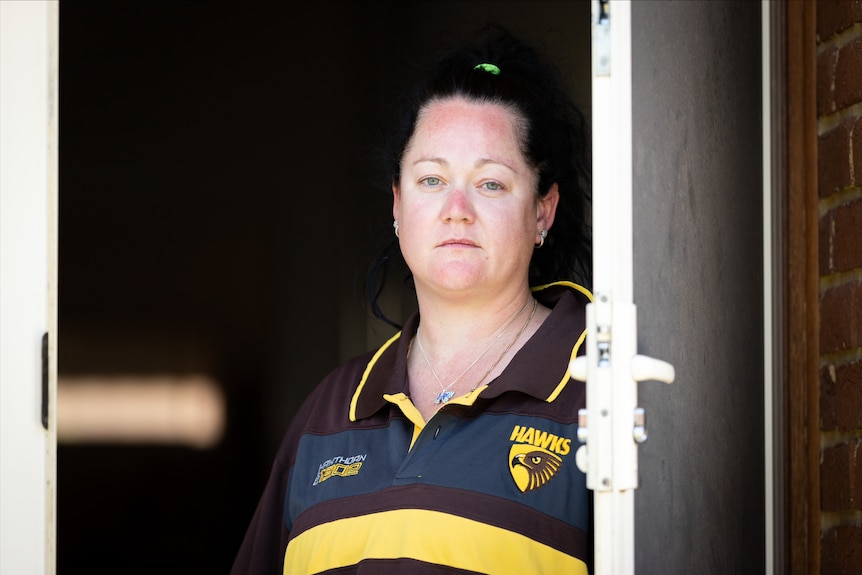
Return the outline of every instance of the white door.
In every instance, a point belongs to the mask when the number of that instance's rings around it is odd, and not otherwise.
[[[54,412],[56,381],[57,319],[57,178],[58,2],[9,2],[0,2],[0,575],[55,573],[56,433]]]
[[[764,324],[762,116],[761,111],[761,2],[712,1],[708,2],[632,2],[632,68],[634,301],[638,310],[638,352],[670,361],[677,370],[674,385],[641,384],[639,398],[646,411],[649,439],[639,448],[640,486],[636,493],[636,563],[640,573],[711,573],[764,574],[766,567],[766,508],[764,428]]]
[[[596,575],[643,573],[764,573],[767,569],[767,505],[764,391],[764,248],[761,88],[761,4],[718,0],[713,2],[611,2],[593,2],[593,106],[594,290],[587,358],[573,362],[572,373],[587,380],[588,402],[583,424],[588,448],[579,462],[588,470],[588,483],[595,492]],[[646,373],[637,374],[636,353],[656,357],[674,365],[647,362]],[[634,383],[635,379],[676,380],[673,386]],[[608,30],[596,25],[604,17]]]

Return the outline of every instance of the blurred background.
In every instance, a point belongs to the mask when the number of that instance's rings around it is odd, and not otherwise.
[[[394,330],[365,311],[363,286],[368,263],[391,235],[391,198],[378,159],[389,113],[413,71],[443,46],[492,20],[503,24],[549,53],[570,83],[570,92],[588,115],[590,104],[590,3],[585,1],[387,2],[114,2],[60,2],[60,204],[58,445],[58,571],[60,575],[114,573],[227,573],[268,475],[271,461],[290,419],[313,386],[342,360],[381,344]],[[387,313],[399,320],[413,309],[410,292],[396,287],[383,296]]]

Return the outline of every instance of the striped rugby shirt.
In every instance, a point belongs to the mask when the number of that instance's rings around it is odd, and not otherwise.
[[[590,551],[590,499],[585,476],[575,464],[578,409],[585,406],[585,384],[568,377],[569,360],[583,352],[586,304],[592,299],[587,290],[565,281],[534,289],[534,295],[553,312],[495,380],[466,395],[451,399],[426,424],[408,396],[407,363],[409,336],[418,328],[418,316],[411,317],[403,329],[377,351],[349,360],[326,377],[304,403],[289,428],[276,457],[269,480],[233,566],[232,574],[393,573],[586,574]]]

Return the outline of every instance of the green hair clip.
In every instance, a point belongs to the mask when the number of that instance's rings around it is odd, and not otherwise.
[[[493,75],[500,75],[500,69],[496,65],[488,63],[480,63],[474,67],[474,70],[481,70],[489,73]]]

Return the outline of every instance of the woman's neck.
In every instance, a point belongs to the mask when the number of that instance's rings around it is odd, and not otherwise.
[[[420,304],[420,325],[413,337],[408,362],[411,396],[415,405],[427,420],[452,397],[458,397],[479,386],[487,384],[503,371],[511,359],[538,328],[551,311],[535,301],[528,291],[495,306],[487,305],[484,309],[461,305],[432,306]]]
[[[423,342],[439,350],[481,347],[483,342],[490,342],[506,324],[527,307],[533,296],[528,289],[489,301],[476,301],[469,299],[456,300],[439,297],[418,297],[421,328],[423,333]]]

